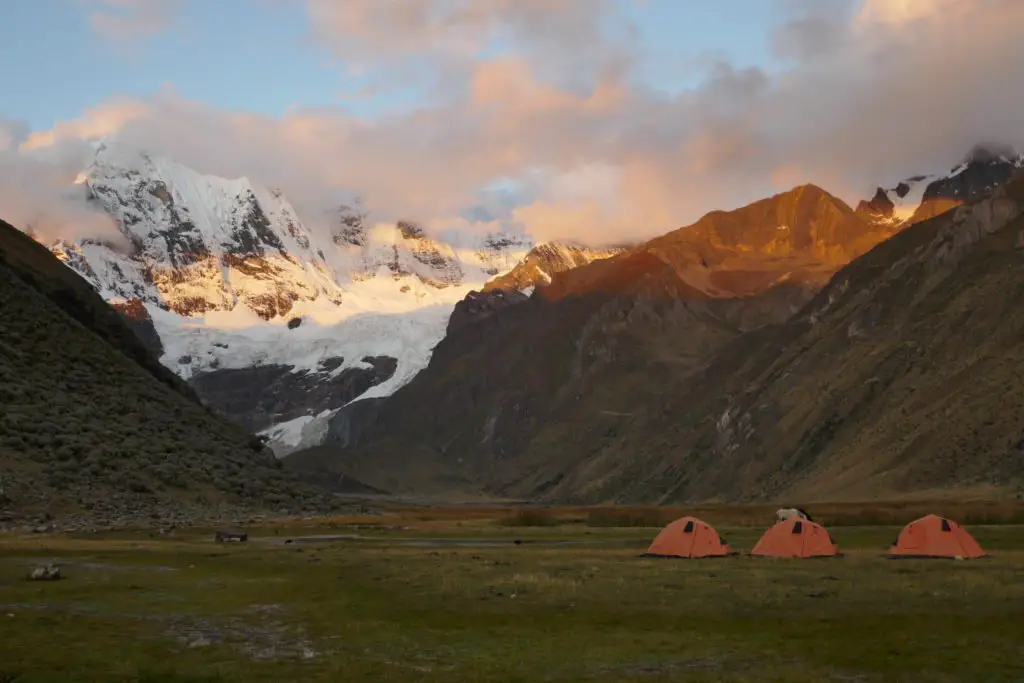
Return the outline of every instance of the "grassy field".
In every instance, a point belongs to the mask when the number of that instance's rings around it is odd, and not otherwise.
[[[840,524],[829,530],[846,555],[839,559],[796,561],[736,557],[701,561],[638,559],[657,530],[641,524],[664,511],[530,510],[399,510],[380,516],[298,522],[252,529],[249,544],[216,545],[206,529],[154,537],[143,531],[90,536],[0,536],[0,681],[23,683],[51,681],[654,681],[1024,681],[1024,526],[1004,523],[968,527],[993,557],[967,562],[881,559],[900,526]],[[30,565],[49,559],[60,563],[67,580],[43,584],[23,580]],[[718,525],[734,549],[749,550],[765,526]],[[350,538],[311,542],[302,535],[341,534]],[[749,511],[731,513],[736,520],[751,518]]]

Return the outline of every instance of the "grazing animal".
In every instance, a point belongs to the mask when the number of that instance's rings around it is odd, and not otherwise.
[[[776,511],[776,518],[778,523],[794,517],[804,519],[809,521],[813,521],[809,514],[805,511],[799,508],[781,508]]]

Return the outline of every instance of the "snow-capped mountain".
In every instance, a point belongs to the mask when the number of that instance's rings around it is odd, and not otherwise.
[[[1024,156],[1006,145],[975,145],[950,172],[912,176],[888,188],[878,187],[871,201],[862,201],[857,208],[857,212],[877,223],[899,228],[931,218],[957,205],[981,198],[1006,181],[1015,170],[1024,167]]]
[[[96,146],[94,158],[76,181],[86,201],[116,219],[126,244],[85,239],[48,245],[58,258],[81,275],[124,314],[165,364],[191,383],[209,405],[252,430],[266,433],[280,455],[298,445],[315,444],[322,420],[352,400],[387,396],[427,365],[434,345],[443,337],[454,305],[493,277],[513,270],[534,246],[530,239],[516,234],[492,234],[455,244],[435,240],[412,222],[372,225],[358,207],[340,206],[331,216],[312,216],[313,223],[305,222],[283,193],[249,181],[205,175],[181,164],[107,141]]]
[[[533,247],[520,262],[510,270],[487,283],[486,289],[502,289],[518,291],[530,291],[537,286],[551,284],[553,275],[590,263],[598,259],[609,258],[625,251],[628,247],[624,246],[612,246],[596,249],[578,244],[558,243],[545,243]]]
[[[245,178],[229,180],[202,175],[171,161],[102,142],[90,166],[79,175],[78,182],[87,188],[87,197],[116,219],[131,245],[128,255],[100,243],[61,244],[54,250],[61,259],[80,270],[108,299],[137,299],[185,317],[245,307],[265,320],[287,314],[296,302],[321,300],[341,304],[342,292],[333,278],[323,250],[317,245],[283,195],[257,187]]]

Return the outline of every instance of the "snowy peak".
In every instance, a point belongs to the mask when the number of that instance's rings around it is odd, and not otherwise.
[[[107,299],[136,299],[189,317],[212,311],[231,310],[241,304],[266,320],[289,313],[295,301],[320,299],[340,302],[341,292],[331,279],[324,255],[282,194],[258,187],[245,178],[227,179],[199,173],[170,160],[105,142],[98,145],[92,162],[79,176],[77,183],[86,187],[88,200],[114,218],[131,246],[130,254],[119,253],[107,245],[83,241],[73,245],[63,243],[50,246],[59,258],[88,278]]]
[[[918,175],[904,180],[889,188],[878,188],[873,198],[858,205],[857,213],[875,223],[886,224],[901,228],[933,217],[961,204],[982,198],[1007,181],[1015,170],[1024,167],[1024,157],[1008,145],[986,144],[973,147],[963,158],[960,163],[945,174]]]
[[[367,240],[366,229],[367,214],[358,203],[354,206],[345,204],[340,205],[332,215],[328,216],[331,238],[334,244],[340,247],[351,246],[360,247],[365,245]]]
[[[533,247],[519,263],[505,274],[489,281],[485,287],[485,291],[496,290],[507,290],[526,291],[538,286],[550,284],[556,274],[589,264],[594,261],[611,257],[626,251],[628,247],[620,246],[593,248],[578,244],[562,243],[543,243]]]
[[[434,290],[486,282],[487,278],[510,269],[533,246],[527,239],[508,235],[488,235],[465,248],[435,240],[414,223],[371,225],[360,204],[339,206],[333,215],[318,217],[328,229],[317,234],[306,226],[281,190],[264,188],[244,177],[231,179],[202,174],[171,160],[103,141],[95,147],[95,156],[75,183],[85,188],[86,201],[115,218],[130,247],[129,252],[93,242],[51,244],[54,254],[89,280],[109,300],[135,299],[190,318],[244,307],[265,320],[289,316],[300,301],[339,305],[348,289],[362,281],[383,276],[394,282],[395,294],[416,301],[423,299],[422,286]]]
[[[933,175],[919,176],[921,175],[902,180],[894,186],[886,188],[879,187],[871,201],[862,201],[857,205],[856,213],[870,222],[878,225],[896,227],[908,223],[918,210],[922,203],[925,191],[937,177]]]
[[[351,400],[387,396],[426,366],[457,302],[490,278],[514,268],[534,244],[525,237],[506,233],[438,238],[414,223],[373,224],[360,204],[340,205],[329,214],[301,215],[281,190],[265,187],[247,178],[225,178],[202,173],[169,159],[106,141],[93,145],[94,156],[68,189],[68,198],[113,217],[125,239],[108,242],[86,239],[46,244],[62,262],[86,279],[160,355],[161,362],[201,391],[212,407],[251,429],[264,429],[287,448],[306,438],[315,443],[329,413]]]
[[[428,286],[439,289],[478,281],[508,270],[523,257],[533,244],[528,238],[507,233],[493,233],[474,240],[466,245],[450,244],[431,237],[414,221],[402,220],[394,224],[368,225],[366,213],[359,207],[342,205],[331,218],[331,239],[341,256],[335,267],[357,280],[375,277],[384,271],[396,280],[412,275]]]
[[[488,276],[494,276],[509,272],[524,258],[534,246],[533,241],[527,237],[506,232],[494,232],[486,235],[476,244],[472,248],[472,259],[482,264],[483,272]]]
[[[97,150],[95,158],[85,172],[83,180],[93,198],[110,214],[120,221],[122,229],[148,258],[176,267],[188,265],[214,251],[245,257],[290,256],[304,260],[324,260],[310,252],[311,240],[291,206],[280,192],[272,192],[255,186],[246,178],[228,179],[201,174],[170,160],[104,143]]]
[[[509,270],[523,257],[533,244],[526,238],[502,233],[489,234],[464,245],[446,243],[430,236],[415,222],[402,220],[394,224],[378,224],[371,227],[366,224],[364,215],[344,207],[339,212],[331,234],[337,255],[334,264],[336,272],[357,281],[384,275],[398,281],[412,276],[430,288],[439,289],[469,284],[481,284],[489,277]]]
[[[1024,157],[1017,153],[1012,147],[996,145],[980,145],[975,147],[964,157],[963,161],[946,176],[931,183],[924,193],[924,200],[937,199],[956,200],[962,202],[971,202],[982,198],[1007,181],[1015,170],[1024,166]]]
[[[965,156],[958,170],[973,164],[1013,164],[1018,167],[1024,167],[1024,155],[1017,152],[1013,146],[999,143],[976,144]],[[951,175],[956,175],[958,169],[954,169]]]

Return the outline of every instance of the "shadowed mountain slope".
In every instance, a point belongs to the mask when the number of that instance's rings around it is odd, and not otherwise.
[[[0,510],[7,518],[21,518],[36,510],[64,517],[75,515],[108,524],[188,519],[222,507],[242,509],[296,509],[326,503],[322,495],[283,471],[262,443],[205,409],[188,386],[154,359],[121,317],[88,284],[28,236],[0,220],[0,479],[2,486]]]
[[[567,272],[528,300],[454,331],[439,345],[429,368],[379,408],[377,423],[356,448],[321,457],[319,471],[343,472],[369,485],[400,491],[483,491],[510,496],[562,502],[740,501],[798,497],[804,500],[860,499],[968,489],[1019,487],[1024,473],[1024,321],[1018,305],[1024,290],[1024,179],[1019,175],[991,195],[910,227],[867,251],[881,237],[842,205],[815,188],[799,188],[739,217],[717,215],[626,253]],[[845,257],[857,257],[815,294],[811,294]],[[801,195],[818,196],[807,211]]]
[[[559,274],[522,304],[486,306],[486,297],[508,296],[494,289],[460,305],[484,312],[467,325],[457,306],[444,340],[436,347],[429,367],[388,400],[374,408],[375,423],[359,430],[354,448],[285,461],[323,481],[342,473],[379,488],[397,491],[477,491],[556,500],[596,500],[623,496],[631,500],[657,500],[668,492],[664,480],[653,490],[636,484],[645,470],[679,459],[678,449],[647,430],[636,433],[651,444],[649,462],[618,450],[640,422],[664,414],[674,420],[688,419],[667,407],[680,393],[695,389],[699,396],[714,391],[696,378],[718,353],[761,329],[783,323],[807,303],[837,269],[890,235],[890,231],[861,219],[844,203],[815,186],[802,186],[731,212],[713,212],[693,225],[621,253]]]

